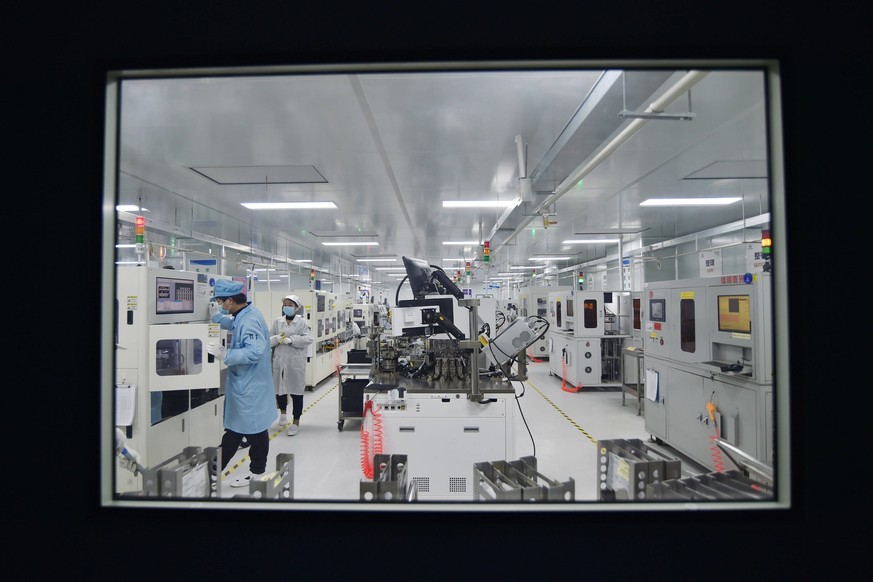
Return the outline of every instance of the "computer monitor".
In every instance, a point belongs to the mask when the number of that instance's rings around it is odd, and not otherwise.
[[[421,299],[430,294],[449,294],[454,296],[458,299],[464,299],[463,291],[457,287],[443,270],[438,267],[430,265],[424,260],[402,256],[407,273],[407,277],[415,299]]]
[[[155,277],[155,314],[193,314],[195,310],[195,293],[193,280],[164,277]]]
[[[744,333],[748,334],[752,332],[751,323],[750,297],[748,294],[742,295],[719,295],[717,299],[717,304],[718,330],[725,332]]]

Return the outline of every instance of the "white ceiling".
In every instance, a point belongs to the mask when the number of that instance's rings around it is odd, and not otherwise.
[[[123,79],[119,92],[118,203],[144,206],[149,241],[192,251],[218,253],[224,244],[229,255],[260,263],[306,258],[327,269],[367,268],[355,256],[385,254],[412,256],[452,270],[442,259],[476,256],[475,268],[496,271],[528,262],[533,254],[573,255],[555,266],[564,267],[617,253],[617,245],[569,246],[560,243],[585,232],[636,231],[623,239],[644,246],[770,213],[765,78],[763,70],[710,70],[692,78],[687,69],[540,69],[391,71],[381,72],[351,68],[335,72],[291,70],[275,74],[143,75]],[[720,208],[640,208],[646,198],[740,196],[744,201]],[[641,112],[667,94],[666,113],[692,112],[693,120],[635,120],[619,118],[622,109]],[[442,209],[442,200],[513,199],[522,193],[523,202],[513,210]],[[258,201],[333,201],[338,209],[254,211],[239,204]],[[481,246],[466,250],[441,244],[449,240],[491,241],[491,266],[481,264]],[[327,247],[320,243],[341,234],[348,240],[378,240],[379,247]],[[132,236],[131,214],[119,213],[119,240]],[[688,80],[690,90],[671,95],[671,87]],[[516,136],[522,144],[523,176]],[[322,180],[318,183],[292,183],[296,180]]]

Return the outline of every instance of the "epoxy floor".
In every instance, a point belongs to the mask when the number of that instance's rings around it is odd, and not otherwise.
[[[535,456],[538,473],[556,482],[567,483],[572,477],[576,502],[598,502],[597,441],[609,439],[639,439],[648,446],[682,459],[682,476],[704,473],[708,470],[686,458],[670,447],[650,442],[644,423],[644,413],[639,415],[636,397],[626,393],[624,406],[619,387],[593,388],[572,392],[562,389],[562,378],[550,374],[547,359],[528,364],[528,379],[525,383],[514,382],[517,406],[515,413],[515,457]],[[361,481],[366,479],[362,465],[361,419],[347,419],[339,431],[338,378],[332,374],[304,395],[304,409],[298,434],[289,437],[285,426],[280,426],[278,418],[270,428],[270,452],[268,472],[276,469],[276,456],[280,453],[294,453],[293,500],[298,501],[367,503],[361,500]],[[248,488],[231,488],[229,482],[248,471],[248,448],[238,451],[222,474],[221,499],[248,492]]]

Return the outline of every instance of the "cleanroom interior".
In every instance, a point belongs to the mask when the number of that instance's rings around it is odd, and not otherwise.
[[[104,504],[130,506],[307,508],[442,507],[461,509],[641,510],[654,507],[767,508],[790,505],[787,346],[784,198],[778,68],[773,62],[616,62],[607,65],[581,62],[399,64],[113,72],[107,81],[104,171],[103,346],[101,486]],[[227,486],[248,464],[248,450],[241,447],[224,471],[216,470],[227,367],[206,357],[203,345],[221,336],[207,308],[218,279],[238,280],[268,322],[280,315],[282,296],[302,296],[312,335],[300,432],[290,437],[278,417],[270,429],[269,478],[242,489]],[[136,471],[124,467],[117,434],[140,458]]]

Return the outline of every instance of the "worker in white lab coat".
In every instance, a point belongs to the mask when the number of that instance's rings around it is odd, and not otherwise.
[[[305,312],[301,299],[295,295],[288,295],[282,299],[282,315],[272,321],[270,343],[273,350],[272,370],[277,406],[280,411],[279,423],[283,426],[287,423],[287,402],[289,394],[292,401],[292,422],[287,433],[289,437],[297,434],[303,409],[303,399],[305,388],[305,374],[308,347],[313,343],[310,327],[305,317]]]

